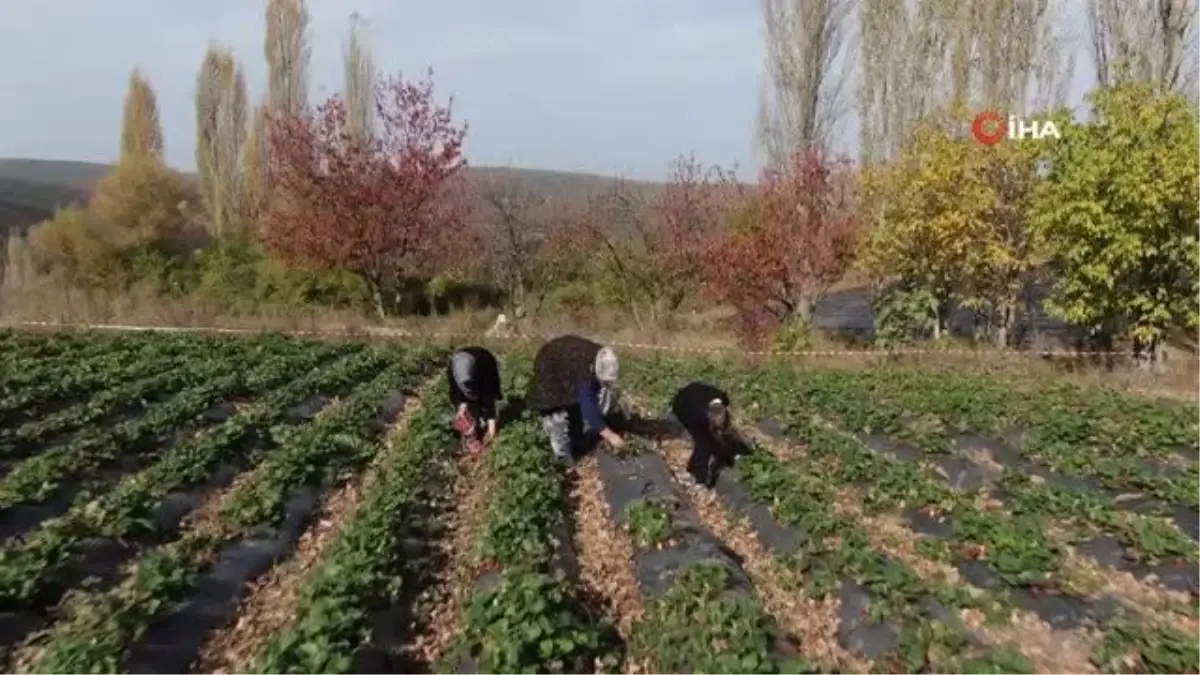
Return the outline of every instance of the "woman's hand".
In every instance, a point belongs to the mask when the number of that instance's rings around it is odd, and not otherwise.
[[[454,428],[459,434],[466,438],[474,435],[475,422],[471,419],[469,415],[464,412],[460,412],[456,416],[453,423]]]
[[[606,428],[600,433],[601,437],[611,445],[615,449],[621,449],[625,447],[626,443],[624,439],[615,432],[608,428]]]
[[[483,440],[483,445],[486,447],[490,446],[496,437],[497,431],[497,421],[494,419],[488,419],[486,425],[486,431]]]

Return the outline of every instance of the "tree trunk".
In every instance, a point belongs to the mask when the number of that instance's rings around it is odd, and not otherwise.
[[[948,323],[951,305],[951,300],[947,297],[939,298],[936,314],[936,319],[934,329],[934,340],[937,341],[942,339],[948,332]]]
[[[815,307],[815,300],[812,294],[801,294],[797,299],[795,306],[795,317],[805,326],[810,326],[812,320]]]
[[[1000,310],[999,326],[995,336],[995,346],[1000,349],[1004,349],[1008,347],[1015,327],[1017,315],[1017,299],[1014,295],[1003,299]]]
[[[377,316],[381,320],[385,319],[387,315],[382,290],[378,284],[368,282]]]
[[[1166,355],[1162,339],[1156,335],[1148,341],[1134,340],[1134,348],[1135,360],[1137,367],[1140,371],[1161,374],[1166,371]]]

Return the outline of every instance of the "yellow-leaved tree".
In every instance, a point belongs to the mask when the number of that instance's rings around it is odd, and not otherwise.
[[[1027,214],[1040,155],[1034,141],[1007,140],[988,148],[970,136],[964,110],[954,110],[943,121],[923,125],[904,143],[896,162],[864,171],[865,192],[871,220],[860,264],[880,281],[898,281],[906,290],[926,292],[937,302],[937,320],[933,336],[940,337],[954,303],[992,315],[995,341],[1002,346],[1010,340],[1026,273],[1032,267],[1034,256]]]
[[[1038,189],[1032,212],[1035,231],[1057,279],[1047,309],[1073,324],[1101,329],[1114,336],[1131,338],[1136,348],[1154,357],[1167,330],[1175,326],[1195,330],[1198,320],[1197,297],[1200,287],[1200,245],[1197,238],[1197,223],[1200,216],[1200,142],[1196,109],[1182,96],[1136,83],[1098,90],[1090,97],[1096,120],[1090,123],[1064,126],[1061,139],[1052,143],[1048,174]]]
[[[32,257],[43,272],[51,274],[72,285],[93,288],[112,288],[134,280],[133,263],[139,255],[148,254],[162,259],[188,250],[197,244],[191,213],[199,198],[187,179],[166,165],[163,155],[163,138],[153,88],[139,70],[135,70],[131,76],[124,106],[120,161],[97,185],[87,208],[72,207],[61,210],[50,219],[32,229],[29,236]]]
[[[124,104],[120,154],[121,161],[143,157],[153,157],[162,158],[164,150],[163,132],[161,127],[155,93],[146,76],[139,70],[135,69],[131,74]]]
[[[139,254],[148,253],[168,257],[182,253],[198,244],[193,211],[199,198],[187,179],[155,157],[126,158],[98,183],[91,204],[86,208],[61,209],[52,219],[30,230],[30,243],[35,259],[44,272],[52,273],[69,283],[80,287],[113,288],[133,280],[129,263]]]

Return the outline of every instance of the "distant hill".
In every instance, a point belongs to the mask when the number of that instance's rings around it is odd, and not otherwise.
[[[11,229],[22,231],[52,215],[57,209],[75,203],[86,202],[91,189],[64,183],[40,182],[0,176],[0,236],[6,236]]]
[[[90,189],[111,169],[111,165],[91,162],[27,159],[10,159],[0,158],[0,179],[13,179],[30,182],[70,186],[76,188]]]
[[[55,210],[72,202],[85,201],[95,185],[112,167],[107,164],[74,161],[0,158],[0,235],[14,228],[23,230],[49,217]],[[528,191],[558,202],[575,202],[609,189],[614,185],[615,177],[580,173],[500,167],[471,167],[468,174],[474,179],[493,182],[499,191]],[[652,192],[659,188],[659,184],[626,180],[628,186],[640,191]]]

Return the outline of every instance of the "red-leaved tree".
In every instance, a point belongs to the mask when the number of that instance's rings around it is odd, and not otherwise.
[[[843,160],[831,160],[816,150],[796,153],[784,168],[763,172],[758,189],[737,224],[708,255],[706,269],[707,287],[714,300],[731,305],[736,311],[736,327],[747,345],[759,346],[785,323],[796,321],[807,325],[817,302],[848,269],[855,247],[858,230],[853,202],[854,184],[850,163]]]
[[[367,140],[351,132],[345,102],[335,95],[317,108],[297,115],[272,118],[270,128],[271,200],[262,222],[262,236],[269,249],[287,261],[320,269],[344,269],[361,277],[372,293],[380,316],[396,311],[409,282],[445,272],[460,260],[474,233],[463,225],[467,201],[462,198],[463,142],[467,128],[454,125],[450,107],[435,103],[431,71],[422,81],[412,82],[396,76],[376,84],[377,127]]]
[[[705,167],[692,155],[680,157],[672,164],[667,184],[651,205],[656,221],[652,231],[651,252],[664,297],[668,304],[667,309],[675,309],[685,297],[697,294],[703,287],[705,280],[704,262],[708,253],[726,232],[732,216],[745,198],[745,186],[737,181],[733,171],[726,171],[717,166]]]

